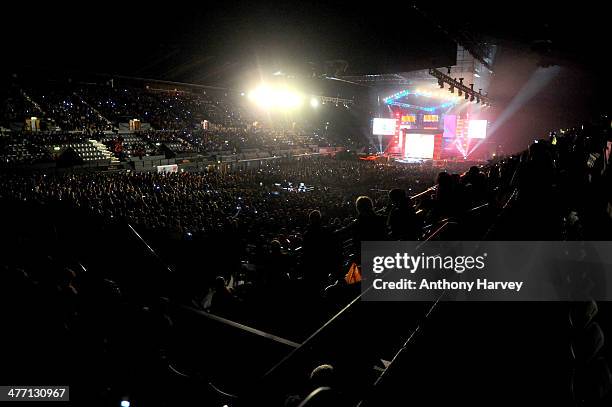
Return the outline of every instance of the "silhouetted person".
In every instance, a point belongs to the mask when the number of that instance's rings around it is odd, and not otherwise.
[[[290,266],[288,258],[282,251],[281,244],[277,239],[270,242],[270,249],[265,261],[265,284],[270,289],[274,289],[281,288],[288,279],[288,274]]]
[[[465,187],[465,192],[469,194],[464,200],[466,205],[471,206],[481,203],[487,199],[487,180],[485,174],[483,174],[478,166],[472,166],[466,174],[462,177],[461,182],[462,186]]]
[[[354,222],[349,226],[352,230],[353,242],[356,260],[360,265],[361,261],[361,243],[365,241],[382,241],[387,240],[386,227],[386,218],[375,213],[372,199],[366,196],[361,196],[356,199],[355,205],[358,215]]]
[[[313,390],[320,387],[329,387],[333,388],[336,384],[336,376],[335,371],[332,365],[328,364],[318,365],[311,373],[310,376],[310,380]]]
[[[442,172],[438,174],[436,185],[437,183],[437,188],[433,204],[433,222],[452,215],[455,211],[455,205],[457,205],[456,199],[456,193],[455,182],[452,175],[446,172]]]
[[[217,315],[230,318],[230,317],[234,316],[236,308],[236,299],[230,290],[226,285],[225,279],[221,276],[215,278],[214,288],[214,292],[212,296],[210,308],[210,312]]]
[[[405,190],[396,188],[389,192],[389,198],[391,202],[391,208],[387,220],[387,224],[390,230],[391,238],[395,240],[400,240],[409,241],[418,239],[420,230],[418,218],[410,201],[406,194]]]
[[[302,264],[304,271],[304,277],[308,285],[312,289],[322,289],[327,283],[329,274],[333,272],[338,265],[338,248],[333,234],[326,228],[321,225],[321,214],[318,210],[310,211],[309,218],[309,225],[303,237],[303,249]]]

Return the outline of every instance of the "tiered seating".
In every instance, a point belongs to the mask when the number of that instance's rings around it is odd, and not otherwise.
[[[112,128],[112,125],[102,116],[88,105],[76,94],[72,93],[70,89],[67,89],[63,92],[53,89],[35,89],[28,90],[28,95],[41,106],[47,117],[51,119],[63,130],[107,130]]]
[[[108,159],[108,156],[101,151],[90,141],[74,143],[69,143],[64,146],[71,148],[85,161],[98,161]]]
[[[410,191],[428,183],[439,170],[425,165],[392,165],[321,157],[294,161],[286,160],[246,171],[184,173],[172,175],[143,172],[60,174],[56,177],[10,178],[1,184],[8,196],[40,202],[52,210],[84,208],[83,218],[104,224],[103,234],[70,216],[44,216],[49,221],[75,222],[73,244],[80,244],[79,251],[64,243],[57,246],[84,256],[100,275],[115,273],[127,294],[147,299],[146,313],[169,310],[175,330],[168,346],[160,346],[128,366],[149,366],[144,363],[163,353],[164,369],[174,356],[193,377],[209,377],[253,389],[251,376],[237,377],[232,370],[256,359],[237,354],[233,349],[252,350],[254,346],[235,346],[232,334],[219,329],[196,331],[176,305],[181,300],[213,312],[214,317],[197,310],[194,315],[207,315],[215,322],[222,320],[212,306],[206,308],[203,291],[219,273],[247,276],[240,259],[273,276],[268,283],[254,274],[249,284],[233,286],[241,300],[224,318],[258,323],[279,331],[294,333],[309,328],[308,316],[330,314],[327,305],[337,300],[345,285],[328,286],[324,301],[317,290],[306,289],[302,277],[315,268],[300,269],[299,254],[268,251],[267,242],[282,242],[283,248],[305,247],[305,218],[314,207],[325,214],[324,226],[349,233],[354,214],[354,196],[397,187]],[[340,388],[352,406],[365,397],[364,406],[393,405],[386,397],[425,397],[437,404],[447,404],[467,389],[478,404],[501,395],[517,405],[526,399],[561,405],[571,381],[577,404],[596,403],[610,391],[609,350],[604,338],[606,319],[592,306],[571,313],[572,334],[568,334],[568,304],[498,303],[494,304],[424,303],[371,303],[355,301],[299,347],[302,334],[283,341],[275,362],[290,352],[285,347],[298,348],[254,387],[277,402],[242,403],[280,405],[314,363],[328,362],[338,367]],[[547,203],[541,211],[542,192],[553,186],[565,192],[576,191],[573,175],[583,175],[589,152],[563,146],[572,140],[555,139],[536,143],[522,159],[504,160],[482,168],[474,167],[463,176],[442,172],[435,188],[422,195],[418,206],[425,224],[455,223],[460,226],[448,240],[480,240],[494,230],[499,240],[513,236],[516,225],[542,227],[553,222],[535,223],[551,211],[559,222],[564,214]],[[109,351],[99,357],[122,361],[136,350],[148,350],[146,346],[118,348],[129,335],[109,324]],[[134,249],[114,251],[135,237],[121,232],[125,222],[151,240],[146,257]],[[587,227],[591,201],[599,197],[604,204],[609,195],[577,196],[575,204]],[[149,262],[152,246],[174,266],[172,273],[159,273]],[[219,148],[217,156],[226,159],[259,157],[262,150],[245,148],[238,152]],[[608,174],[609,166],[601,160],[594,163],[593,177],[576,176],[585,186],[598,188],[596,174]],[[151,143],[180,143],[180,133],[146,133]],[[568,169],[573,179],[535,177],[548,168],[553,171]],[[289,139],[271,154],[307,150]],[[302,194],[284,187],[289,182],[304,182],[314,189]],[[260,377],[269,369],[271,350],[257,355],[265,370],[254,375]],[[388,202],[374,196],[375,206],[389,212]],[[563,167],[555,168],[545,152],[558,156]],[[338,264],[333,276],[341,281],[346,269]],[[211,254],[202,273],[202,247]],[[165,298],[163,303],[150,307],[149,298]],[[435,226],[425,239],[441,238]],[[100,247],[107,247],[112,255],[99,257]],[[125,135],[126,141],[143,140],[141,135]],[[470,376],[463,373],[469,364],[477,367]],[[166,377],[157,371],[150,375],[163,382]],[[215,278],[213,297],[222,292]],[[65,277],[60,273],[61,280],[50,285],[54,292]],[[229,352],[219,351],[221,345],[233,345]],[[80,141],[66,143],[82,150]],[[592,217],[597,227],[604,219]],[[231,322],[232,329],[241,328],[239,323]],[[166,338],[155,334],[145,338]],[[448,392],[438,391],[443,384]]]
[[[198,126],[202,120],[208,120],[225,126],[234,125],[243,126],[242,115],[232,105],[220,100],[214,100],[205,93],[193,93],[152,90],[138,88],[120,89],[103,86],[84,86],[76,91],[91,106],[115,123],[136,119],[149,123],[158,130],[169,130],[192,129]]]
[[[44,160],[49,158],[49,155],[44,151],[33,146],[22,143],[9,143],[4,146],[1,155],[3,164],[28,164]]]
[[[26,87],[26,92],[16,86],[6,98],[2,112],[4,121],[23,126],[26,113],[42,118],[41,128],[44,132],[35,136],[39,145],[57,144],[58,140],[73,141],[80,136],[67,131],[78,130],[82,136],[99,139],[119,159],[160,154],[214,154],[221,151],[230,151],[229,155],[239,154],[248,150],[256,151],[264,156],[279,156],[307,152],[311,145],[329,146],[330,142],[316,132],[301,129],[269,128],[263,125],[251,126],[258,119],[245,114],[242,108],[243,99],[233,99],[224,93],[210,94],[203,91],[183,92],[154,90],[146,88],[115,88],[104,85],[79,85],[65,84],[61,88],[48,85]],[[122,127],[131,119],[140,119],[143,129],[130,134],[94,136],[99,131]],[[95,151],[84,150],[82,156],[89,161],[94,161],[101,156]],[[210,129],[203,130],[200,123],[207,119],[211,124]],[[115,144],[119,137],[123,137],[122,149]],[[258,154],[246,154],[247,159],[259,158]]]
[[[184,152],[193,152],[197,151],[197,148],[185,142],[165,142],[162,144],[171,150],[171,151],[179,153]]]
[[[50,156],[47,150],[41,146],[32,143],[31,139],[8,132],[0,134],[0,161],[3,165],[22,164],[31,164],[37,162],[50,160]]]
[[[12,123],[17,122],[23,125],[26,118],[29,118],[33,116],[40,117],[44,117],[44,112],[41,111],[39,106],[35,105],[25,98],[22,92],[18,89],[13,88],[2,94],[2,102],[0,105],[0,124],[8,128]]]
[[[150,143],[138,134],[130,133],[131,134],[111,135],[106,135],[100,138],[100,142],[106,145],[109,149],[113,150],[115,142],[116,142],[120,136],[123,140],[122,144],[123,146],[123,155],[130,156],[147,156],[154,155],[158,152],[158,148],[153,144]]]

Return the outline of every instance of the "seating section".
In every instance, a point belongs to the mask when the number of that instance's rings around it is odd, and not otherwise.
[[[349,137],[333,140],[321,134],[326,133],[306,121],[287,123],[283,126],[265,120],[266,116],[258,117],[252,112],[246,113],[245,98],[217,91],[208,92],[198,88],[188,91],[154,90],[147,87],[114,87],[107,85],[65,83],[60,85],[14,86],[5,93],[1,113],[5,131],[25,140],[25,145],[35,144],[47,150],[61,142],[77,141],[78,154],[87,162],[112,157],[118,160],[162,154],[172,157],[179,155],[216,154],[226,151],[231,155],[245,153],[246,159],[292,154],[312,151],[312,146],[355,146]],[[106,148],[90,148],[86,140],[99,141]],[[26,129],[26,119],[37,117],[34,132],[30,123]],[[19,162],[20,154],[14,154],[4,162]],[[130,129],[130,120],[139,120],[140,124]],[[25,161],[39,158],[28,156],[23,152]],[[208,121],[208,129],[202,129],[204,120]],[[34,134],[28,137],[20,137],[25,134]],[[361,145],[367,144],[363,139]]]
[[[31,164],[42,161],[48,160],[50,156],[46,151],[30,144],[21,142],[13,141],[3,145],[0,151],[0,161],[3,165],[26,164]]]
[[[330,362],[338,369],[334,383],[347,406],[369,397],[368,405],[394,405],[380,402],[385,395],[406,396],[406,382],[411,384],[409,396],[425,397],[437,404],[447,404],[467,389],[478,403],[502,395],[517,406],[524,398],[563,406],[572,396],[575,404],[589,406],[610,405],[610,315],[607,305],[589,303],[570,308],[567,303],[479,303],[441,302],[437,304],[351,302],[360,292],[360,286],[343,284],[348,265],[359,260],[360,243],[369,240],[563,240],[610,240],[609,158],[603,158],[610,125],[587,128],[540,140],[523,153],[480,165],[464,162],[435,165],[384,163],[347,157],[313,157],[275,161],[237,170],[205,169],[172,174],[138,171],[59,171],[53,174],[0,172],[0,202],[10,215],[10,234],[4,234],[3,247],[9,248],[1,287],[17,292],[19,316],[13,347],[38,353],[14,352],[29,361],[9,360],[12,369],[66,369],[68,374],[81,375],[96,388],[89,392],[114,402],[129,392],[135,399],[150,396],[152,387],[133,388],[133,377],[147,377],[147,383],[167,383],[168,388],[190,388],[187,378],[201,378],[247,390],[273,366],[277,366],[259,388],[275,402],[242,403],[246,405],[282,405],[291,390],[302,400],[313,390],[303,380],[315,365]],[[228,131],[151,131],[122,135],[95,134],[98,140],[67,132],[27,134],[31,146],[66,145],[86,158],[97,157],[97,142],[145,143],[150,146],[179,143],[178,139],[222,141],[214,151],[219,160],[251,159],[308,150],[288,135],[284,144],[272,149],[275,133],[244,129]],[[44,352],[37,342],[36,325],[26,323],[44,313],[46,340],[53,340],[65,353]],[[202,405],[230,404],[228,392],[201,393],[201,380],[193,380]],[[271,362],[264,351],[250,358],[248,352],[271,344],[281,343]],[[169,162],[164,154],[127,158],[134,162]],[[196,315],[223,325],[218,329],[203,328]],[[113,372],[93,384],[89,377],[98,371]],[[342,309],[342,313],[314,336],[309,336]],[[282,359],[309,337],[310,342],[286,359]],[[4,145],[14,147],[15,134],[9,133]],[[369,195],[371,204],[363,198],[356,214],[356,197]],[[61,365],[37,356],[62,358]],[[274,334],[242,329],[244,324]],[[480,367],[465,375],[465,365]],[[378,394],[371,384],[384,386]]]
[[[69,143],[64,145],[65,147],[70,148],[77,152],[80,158],[84,161],[98,161],[108,159],[110,159],[110,152],[103,150],[92,141],[85,141],[87,142],[73,143]]]
[[[70,93],[70,91],[60,92],[56,92],[54,88],[37,88],[26,89],[23,93],[29,98],[37,103],[44,114],[50,121],[49,125],[53,127],[58,127],[63,130],[78,131],[103,131],[112,129],[112,123],[89,105],[76,93]]]

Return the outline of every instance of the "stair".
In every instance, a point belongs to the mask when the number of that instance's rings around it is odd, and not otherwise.
[[[23,89],[20,89],[20,92],[23,98],[29,102],[34,108],[40,112],[42,116],[46,116],[46,112],[42,109],[40,105],[33,100]]]
[[[101,114],[98,110],[85,101],[85,100],[82,96],[75,92],[73,92],[73,95],[78,98],[81,102],[95,113],[110,126],[112,126],[112,122],[107,118]]]
[[[119,163],[119,159],[117,159],[114,155],[104,144],[97,140],[91,139],[89,139],[89,142],[93,144],[93,145],[97,150],[101,152],[105,159],[111,160],[110,161],[111,165],[117,164]]]

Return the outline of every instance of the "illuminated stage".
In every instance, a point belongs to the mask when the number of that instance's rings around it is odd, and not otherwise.
[[[372,118],[372,132],[374,143],[378,137],[378,151],[388,156],[404,161],[425,160],[468,160],[475,151],[485,142],[489,123],[483,111],[486,107],[479,103],[472,102],[461,93],[456,94],[445,89],[441,89],[433,82],[396,92],[382,99],[382,106],[379,110],[380,117]]]
[[[377,75],[366,77],[378,89],[377,110],[372,121],[372,143],[379,152],[391,157],[406,160],[418,159],[435,160],[463,160],[491,158],[493,151],[485,151],[491,147],[487,139],[490,100],[487,93],[492,77],[491,64],[476,59],[462,47],[458,45],[455,65],[404,72],[394,77],[402,80],[393,82],[385,81],[376,82]],[[496,51],[492,48],[487,51],[493,59]]]
[[[466,159],[486,140],[488,121],[483,119],[466,119],[456,115],[448,114],[446,115],[425,115],[436,121],[427,126],[406,124],[402,119],[386,119],[374,118],[373,123],[373,134],[379,137],[381,141],[385,138],[385,148],[380,150],[389,156],[401,158],[438,159],[462,158]],[[403,119],[410,116],[402,116]]]

